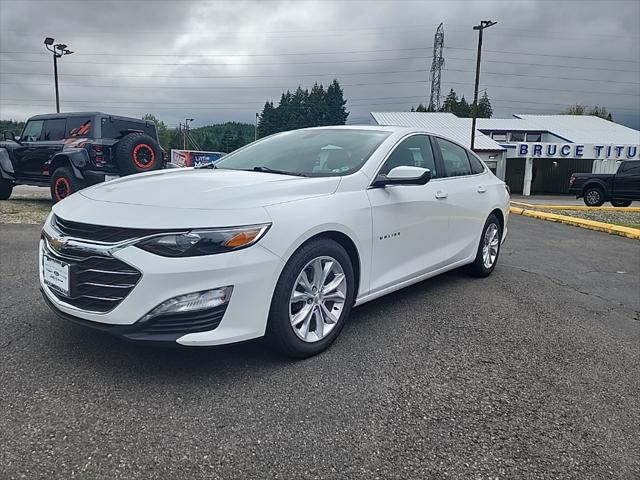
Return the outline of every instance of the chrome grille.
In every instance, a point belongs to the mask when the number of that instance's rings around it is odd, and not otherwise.
[[[58,299],[74,307],[90,312],[105,313],[113,309],[128,295],[138,282],[142,275],[137,269],[120,260],[110,256],[105,256],[74,249],[66,249],[62,252],[50,248],[45,240],[45,253],[49,256],[70,264],[70,292],[69,297],[53,288],[49,289]]]

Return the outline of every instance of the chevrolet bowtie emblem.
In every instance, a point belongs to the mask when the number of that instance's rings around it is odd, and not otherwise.
[[[49,244],[54,250],[61,251],[65,248],[67,242],[66,239],[62,239],[51,237],[49,237]]]

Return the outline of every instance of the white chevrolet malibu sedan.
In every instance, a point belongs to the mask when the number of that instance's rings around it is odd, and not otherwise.
[[[44,226],[39,250],[40,284],[46,303],[60,317],[134,341],[199,346],[221,345],[265,336],[274,347],[292,357],[307,357],[325,350],[339,335],[353,307],[463,265],[475,276],[489,276],[495,267],[507,229],[509,190],[474,153],[446,138],[405,127],[344,127],[304,129],[277,134],[253,143],[223,158],[214,167],[164,170],[122,178],[85,189],[55,205]]]

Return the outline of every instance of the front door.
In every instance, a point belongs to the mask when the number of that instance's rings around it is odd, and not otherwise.
[[[41,174],[41,168],[39,172],[36,167],[36,160],[38,153],[38,145],[43,137],[44,125],[44,120],[33,120],[28,122],[24,129],[20,139],[21,144],[20,147],[15,149],[13,153],[15,160],[14,168],[18,177],[37,174]]]
[[[634,161],[625,161],[620,167],[614,178],[614,198],[638,199],[640,195],[640,161]]]
[[[372,266],[370,292],[374,293],[393,285],[438,268],[445,263],[443,252],[447,249],[448,216],[446,207],[438,197],[440,178],[440,173],[435,161],[429,137],[425,135],[413,135],[402,141],[394,150],[384,163],[379,173],[386,174],[393,168],[399,166],[417,166],[430,169],[433,179],[424,185],[396,185],[383,188],[372,188],[367,191],[372,210],[373,245],[372,250]]]

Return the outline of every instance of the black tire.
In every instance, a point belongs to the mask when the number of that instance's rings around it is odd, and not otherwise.
[[[56,203],[87,186],[85,182],[75,176],[71,167],[60,167],[55,170],[51,178],[51,182],[50,186],[52,199],[53,203]]]
[[[498,218],[492,213],[487,219],[483,228],[474,262],[467,267],[468,272],[472,275],[478,277],[488,277],[493,271],[498,261],[502,240],[502,227]],[[489,266],[485,265],[484,251],[485,243],[492,234],[487,234],[491,228],[492,232],[495,225],[497,236],[497,241],[495,257]]]
[[[349,255],[341,245],[331,239],[322,238],[308,242],[298,249],[291,257],[285,266],[276,285],[270,308],[266,334],[269,344],[276,350],[286,356],[296,358],[306,358],[317,354],[327,349],[339,334],[343,327],[354,303],[355,287],[354,272]],[[309,263],[320,257],[330,257],[337,262],[342,269],[346,283],[346,292],[342,309],[333,327],[322,339],[314,341],[303,341],[295,331],[289,316],[299,305],[301,310],[306,307],[305,302],[309,302],[312,313],[316,307],[315,300],[301,300],[300,304],[292,307],[290,303],[294,287],[299,275],[308,267]],[[316,316],[310,313],[307,331],[317,330]],[[333,277],[329,277],[323,285],[328,285]],[[335,308],[335,304],[330,303],[331,311]]]
[[[584,192],[583,198],[585,205],[592,207],[596,207],[601,206],[605,203],[605,196],[604,191],[601,187],[597,186],[592,186],[587,188]]]
[[[0,178],[0,200],[6,200],[10,198],[14,185],[12,181],[5,179]]]
[[[632,203],[632,201],[630,200],[612,200],[611,203],[614,207],[629,207]]]
[[[156,140],[146,134],[135,132],[127,135],[118,142],[116,149],[116,160],[120,170],[124,175],[146,172],[160,169],[163,164],[163,154],[161,149]]]

